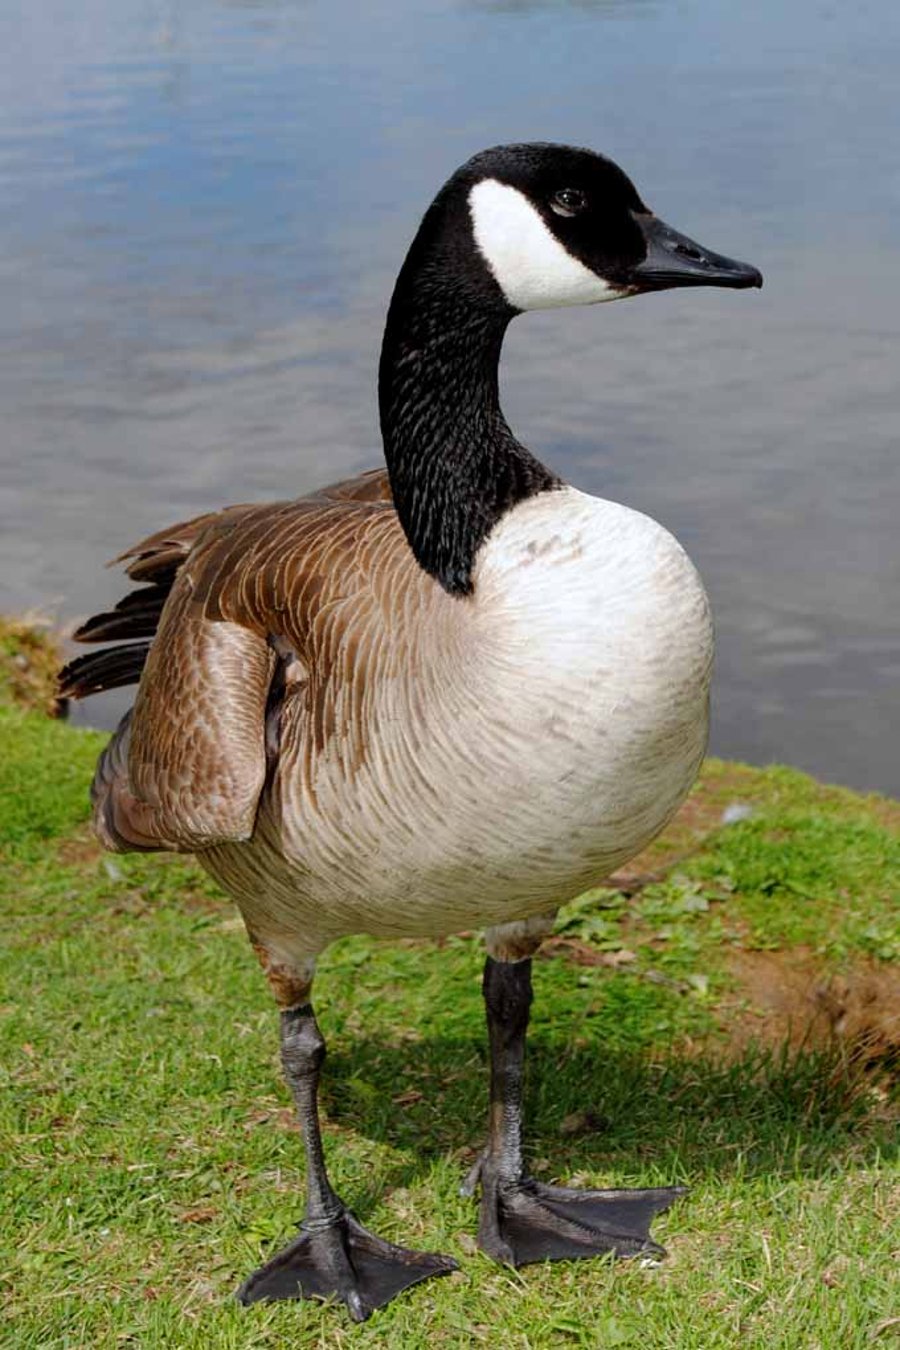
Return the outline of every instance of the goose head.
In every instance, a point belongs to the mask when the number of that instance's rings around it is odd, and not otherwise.
[[[551,144],[521,144],[496,147],[477,154],[450,177],[427,210],[398,276],[386,322],[379,373],[379,404],[385,453],[396,511],[418,563],[451,594],[470,594],[476,553],[498,520],[525,498],[560,486],[560,479],[517,441],[499,409],[498,367],[507,323],[522,311],[600,302],[680,286],[759,287],[763,279],[755,267],[717,254],[676,231],[651,212],[626,174],[610,160],[592,151]]]
[[[482,306],[492,298],[513,311],[595,303],[673,287],[708,286],[735,288],[760,287],[763,279],[757,268],[714,252],[667,225],[647,207],[631,180],[613,161],[593,151],[554,144],[521,144],[495,147],[473,157],[450,178],[423,222],[423,235],[442,254],[441,243],[453,242],[456,267],[468,273],[468,287],[478,290]],[[467,233],[475,247],[467,261],[460,256],[460,241]]]

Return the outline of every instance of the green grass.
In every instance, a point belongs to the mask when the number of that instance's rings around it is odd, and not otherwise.
[[[487,1083],[477,939],[385,946],[357,937],[335,945],[323,960],[316,995],[329,1050],[322,1095],[333,1181],[364,1222],[393,1240],[454,1253],[461,1273],[410,1291],[359,1328],[338,1308],[304,1303],[240,1309],[230,1293],[262,1256],[288,1239],[303,1210],[303,1159],[277,1066],[277,1017],[234,911],[192,863],[166,857],[104,858],[84,829],[90,765],[103,738],[8,706],[0,708],[0,837],[4,920],[0,976],[2,1186],[0,1190],[0,1344],[21,1350],[130,1345],[144,1348],[552,1346],[846,1350],[890,1343],[900,1328],[896,1080],[900,874],[899,806],[821,786],[796,773],[712,763],[688,812],[625,878],[566,909],[548,959],[535,961],[535,1006],[529,1054],[528,1153],[537,1176],[600,1184],[689,1183],[692,1192],[655,1229],[671,1251],[663,1265],[564,1263],[514,1272],[495,1266],[474,1250],[475,1207],[457,1195],[460,1179],[481,1141]],[[872,980],[883,993],[868,1033],[798,1038],[799,1023],[757,1008],[741,962],[842,980],[850,992]],[[723,827],[721,809],[738,800],[753,814]]]

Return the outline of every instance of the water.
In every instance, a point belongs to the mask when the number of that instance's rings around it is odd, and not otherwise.
[[[45,0],[0,9],[0,460],[0,611],[38,607],[68,621],[116,598],[122,583],[100,564],[143,534],[221,503],[288,496],[379,461],[374,381],[383,312],[395,272],[419,216],[442,179],[474,150],[506,140],[549,139],[592,145],[618,158],[662,217],[715,249],[755,262],[767,276],[762,293],[677,292],[598,309],[525,316],[512,326],[504,361],[505,408],[520,437],[576,485],[651,512],[682,538],[706,579],[719,624],[713,750],[759,762],[784,759],[831,779],[900,793],[900,158],[896,106],[900,11],[888,0],[841,7],[824,0],[723,5],[720,0],[461,1],[215,3],[211,0]],[[109,724],[119,704],[98,700],[81,715]]]

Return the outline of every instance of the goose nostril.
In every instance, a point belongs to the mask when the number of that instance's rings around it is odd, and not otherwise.
[[[696,248],[686,244],[680,243],[675,246],[673,251],[694,261],[703,262],[703,254]]]

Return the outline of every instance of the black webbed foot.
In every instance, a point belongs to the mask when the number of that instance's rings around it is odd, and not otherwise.
[[[516,1267],[545,1260],[576,1259],[611,1253],[620,1258],[665,1255],[665,1250],[650,1237],[650,1225],[654,1217],[665,1210],[686,1190],[682,1187],[614,1190],[580,1190],[541,1184],[529,1177],[515,1182],[489,1179],[483,1172],[481,1211],[478,1241],[481,1248],[496,1259]]]
[[[237,1292],[240,1302],[247,1304],[262,1300],[297,1299],[301,1298],[340,1299],[347,1307],[354,1320],[361,1322],[404,1289],[432,1276],[448,1274],[459,1268],[456,1261],[442,1254],[412,1251],[395,1245],[370,1233],[348,1210],[330,1222],[304,1225],[296,1239],[248,1278]]]
[[[491,1107],[489,1141],[463,1184],[463,1194],[471,1194],[480,1180],[482,1191],[478,1243],[494,1259],[516,1266],[544,1260],[583,1258],[608,1253],[621,1257],[664,1255],[664,1249],[650,1238],[651,1220],[685,1192],[679,1187],[630,1190],[578,1190],[542,1184],[523,1175],[521,1112],[525,1039],[532,993],[529,959],[497,960],[487,957],[483,985],[491,1053]]]

